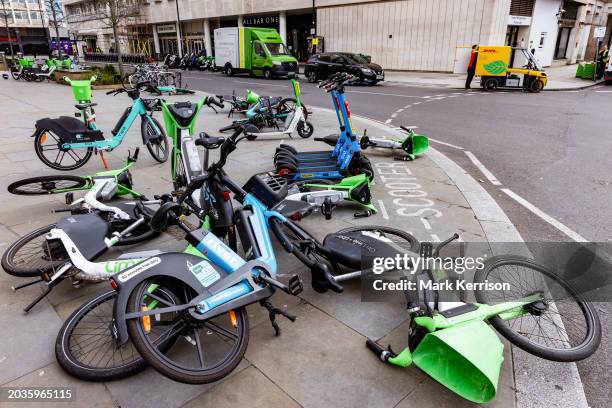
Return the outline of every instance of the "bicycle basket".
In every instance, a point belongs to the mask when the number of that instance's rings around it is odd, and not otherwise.
[[[70,84],[72,89],[75,100],[80,103],[85,102],[91,102],[91,80],[72,80]]]
[[[253,175],[244,186],[244,190],[252,194],[268,206],[271,207],[286,197],[288,189],[288,187],[286,179],[271,172],[266,172]]]

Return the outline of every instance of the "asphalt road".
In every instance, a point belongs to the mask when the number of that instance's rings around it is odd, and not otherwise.
[[[612,224],[610,214],[612,199],[612,131],[612,88],[600,86],[579,91],[544,92],[533,94],[516,91],[485,93],[477,89],[470,93],[447,88],[384,83],[374,87],[356,86],[347,88],[347,95],[352,113],[397,126],[402,125],[416,126],[433,140],[433,145],[465,169],[489,191],[528,242],[582,240],[601,242],[612,242]],[[606,328],[612,326],[612,307],[610,303],[599,303],[598,307],[604,331],[602,344],[597,354],[578,366],[589,404],[594,407],[606,406],[612,394],[608,379],[611,370],[612,352],[612,338]],[[227,77],[219,73],[183,72],[184,82],[191,88],[213,93],[230,95],[234,89],[238,95],[244,96],[248,88],[262,95],[292,96],[291,88],[287,80],[266,80],[244,76]],[[301,80],[302,100],[307,105],[332,108],[330,97],[312,84]]]

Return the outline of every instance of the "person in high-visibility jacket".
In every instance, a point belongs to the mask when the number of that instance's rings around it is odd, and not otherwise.
[[[602,79],[604,74],[605,69],[608,64],[610,59],[609,52],[607,45],[604,45],[602,49],[600,51],[598,55],[597,64],[596,75],[596,79]]]
[[[476,68],[478,55],[478,45],[474,44],[472,48],[470,59],[467,70],[467,77],[465,87],[466,91],[471,89],[471,83],[475,75]]]

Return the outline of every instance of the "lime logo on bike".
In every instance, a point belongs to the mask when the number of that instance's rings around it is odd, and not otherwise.
[[[161,263],[161,259],[158,257],[155,257],[148,259],[137,265],[129,269],[118,275],[117,279],[121,282],[124,283],[130,279],[146,270],[147,270]]]
[[[490,73],[494,75],[499,75],[503,73],[507,70],[507,67],[505,62],[501,60],[498,60],[484,65],[485,70]]]
[[[130,259],[126,260],[110,261],[105,263],[105,271],[110,274],[114,274],[126,269],[139,263],[143,260],[141,259]]]
[[[220,274],[213,268],[208,261],[202,261],[194,265],[187,261],[187,267],[204,287],[208,287],[221,278]]]

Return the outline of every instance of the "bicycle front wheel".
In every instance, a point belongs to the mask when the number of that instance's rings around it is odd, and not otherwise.
[[[130,338],[138,351],[149,364],[166,377],[179,382],[194,384],[210,383],[221,379],[230,374],[240,362],[248,344],[249,333],[248,316],[242,307],[205,321],[199,321],[191,316],[188,310],[173,312],[159,313],[151,317],[131,319],[127,322]],[[150,309],[149,305],[153,298],[161,303],[160,308],[175,305],[167,303],[159,293],[171,287],[174,294],[181,293],[183,305],[189,302],[198,295],[193,289],[178,279],[158,278],[154,277],[144,281],[130,294],[127,313],[134,313]],[[153,330],[151,321],[165,322],[156,326],[157,330]],[[167,351],[162,348],[170,342],[174,343]]]
[[[48,129],[38,129],[35,135],[34,142],[35,151],[40,160],[46,165],[54,169],[64,171],[68,171],[76,169],[84,165],[90,158],[93,152],[93,148],[81,149],[85,152],[63,147],[64,142],[56,135]]]
[[[501,335],[520,348],[541,358],[561,362],[570,362],[585,359],[597,351],[601,338],[601,326],[597,313],[591,304],[583,300],[576,290],[555,273],[527,258],[508,255],[492,257],[486,261],[484,267],[477,271],[474,278],[474,283],[504,283],[511,286],[509,290],[475,290],[475,297],[478,302],[490,304],[514,301],[535,294],[542,294],[542,300],[523,307],[524,314],[517,318],[505,320],[498,316],[491,317],[489,321]]]
[[[29,178],[17,181],[8,186],[8,191],[13,194],[20,195],[42,195],[66,192],[83,188],[87,183],[87,179],[79,176],[63,175],[53,175],[51,176],[44,176]]]
[[[146,146],[152,156],[157,162],[162,163],[167,161],[169,153],[168,141],[164,130],[160,122],[150,116],[149,118],[159,130],[159,132],[156,131],[149,120],[143,119],[141,122],[141,132],[144,140],[148,141]]]

